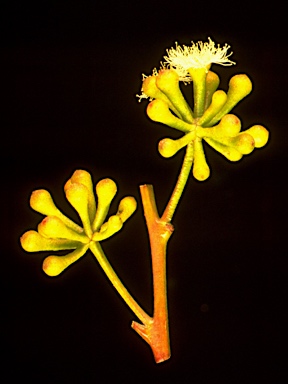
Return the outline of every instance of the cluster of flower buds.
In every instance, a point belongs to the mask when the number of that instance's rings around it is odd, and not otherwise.
[[[137,206],[136,200],[132,197],[128,196],[123,198],[120,202],[117,213],[111,216],[106,220],[110,205],[117,191],[117,187],[114,181],[108,178],[100,181],[96,184],[97,206],[96,203],[91,176],[86,170],[77,170],[65,184],[64,189],[67,199],[72,206],[77,212],[84,227],[80,226],[67,217],[56,207],[50,194],[47,190],[40,189],[33,192],[30,199],[30,206],[36,211],[46,216],[38,226],[38,231],[31,230],[23,234],[20,240],[23,249],[29,252],[69,250],[74,250],[65,256],[60,256],[52,255],[45,258],[43,264],[43,269],[47,275],[52,276],[58,275],[66,268],[85,254],[93,242],[99,242],[112,236],[122,228],[123,224],[134,212]]]
[[[154,70],[152,75],[143,78],[141,99],[146,98],[150,99],[147,109],[147,114],[151,120],[162,123],[185,134],[178,140],[166,138],[159,142],[158,149],[162,156],[168,158],[174,155],[182,148],[191,143],[193,144],[193,175],[198,180],[206,180],[211,173],[205,157],[202,141],[204,141],[231,161],[239,161],[243,155],[250,154],[254,148],[261,148],[268,142],[269,132],[262,125],[255,125],[241,133],[241,123],[238,117],[229,113],[235,105],[250,93],[252,89],[252,83],[246,74],[235,75],[230,79],[228,93],[218,89],[219,83],[219,78],[217,74],[209,70],[212,63],[227,65],[235,64],[228,59],[227,50],[229,46],[220,47],[216,48],[214,43],[209,38],[209,44],[200,42],[189,47],[182,48],[178,46],[174,49],[167,50],[168,56],[164,56],[168,69],[162,63],[162,70]],[[180,88],[180,81],[193,82],[194,104],[194,111],[185,99]]]

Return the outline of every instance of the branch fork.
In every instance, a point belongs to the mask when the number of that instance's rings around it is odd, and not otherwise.
[[[132,328],[150,345],[156,362],[160,363],[170,358],[170,348],[168,312],[167,300],[166,267],[166,251],[167,243],[173,232],[173,225],[164,221],[159,217],[156,206],[154,193],[152,185],[141,185],[140,189],[144,212],[148,230],[151,248],[152,263],[153,281],[154,304],[153,317],[147,323],[143,324],[133,321]]]

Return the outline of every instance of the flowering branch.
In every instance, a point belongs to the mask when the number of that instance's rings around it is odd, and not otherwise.
[[[269,134],[264,126],[256,125],[241,133],[241,123],[238,117],[229,113],[235,105],[250,93],[253,85],[247,75],[236,75],[231,78],[227,94],[221,90],[217,90],[219,83],[219,78],[215,73],[209,70],[212,63],[227,65],[236,64],[227,58],[233,53],[227,55],[228,45],[216,48],[214,43],[210,38],[208,43],[192,43],[191,47],[176,45],[176,49],[172,48],[167,51],[168,56],[164,57],[165,61],[160,71],[154,70],[151,76],[143,76],[142,93],[139,97],[139,102],[144,98],[150,99],[147,109],[147,115],[151,120],[162,123],[183,133],[183,136],[176,140],[165,138],[159,142],[158,150],[161,155],[166,158],[172,157],[181,149],[187,146],[186,154],[183,163],[176,185],[161,218],[159,218],[152,186],[142,186],[141,193],[144,210],[149,233],[153,269],[154,301],[154,314],[161,313],[157,324],[158,340],[162,347],[160,349],[162,353],[161,361],[170,356],[166,282],[165,270],[166,266],[166,247],[173,230],[171,223],[175,210],[179,202],[188,179],[191,169],[194,177],[199,181],[206,180],[210,174],[210,169],[206,160],[203,148],[203,140],[231,161],[239,161],[244,154],[249,154],[256,148],[261,148],[267,143]],[[187,83],[193,82],[194,109],[192,109],[186,101],[180,90],[179,81]],[[140,334],[149,344],[151,335],[141,328]],[[154,354],[156,361],[158,356]]]
[[[235,115],[230,113],[234,106],[252,91],[252,83],[246,74],[237,74],[230,79],[228,93],[218,89],[219,83],[219,75],[209,70],[212,64],[230,65],[236,64],[229,59],[232,53],[227,53],[230,47],[226,44],[222,48],[209,38],[207,43],[197,42],[188,47],[177,45],[169,50],[159,71],[154,69],[151,76],[143,76],[142,91],[139,100],[150,98],[147,108],[147,114],[151,120],[162,123],[181,132],[182,136],[178,139],[164,138],[159,142],[158,151],[164,158],[170,158],[186,146],[186,152],[176,184],[163,214],[159,215],[152,185],[142,185],[140,189],[151,249],[154,299],[153,316],[149,316],[136,301],[125,287],[105,256],[100,243],[120,231],[126,221],[136,210],[136,200],[130,196],[124,197],[120,202],[117,213],[107,218],[111,203],[117,191],[116,183],[110,179],[103,179],[96,184],[97,202],[94,195],[91,175],[86,171],[81,170],[75,171],[64,187],[66,198],[78,213],[82,226],[72,221],[57,208],[49,192],[43,189],[34,191],[31,196],[30,205],[36,211],[46,216],[38,226],[38,231],[31,230],[24,233],[21,238],[21,244],[24,250],[29,252],[71,250],[66,256],[50,255],[43,260],[43,271],[50,276],[57,276],[73,263],[80,259],[90,249],[111,282],[125,302],[141,322],[132,321],[132,327],[150,346],[157,364],[170,358],[170,350],[166,274],[166,258],[167,244],[173,232],[172,219],[188,180],[190,173],[199,181],[205,181],[210,175],[210,168],[206,159],[203,147],[203,141],[231,161],[239,161],[243,156],[251,153],[254,149],[263,147],[268,141],[269,133],[262,125],[255,125],[242,132],[240,119]],[[186,100],[181,91],[180,81],[193,84],[193,108]]]

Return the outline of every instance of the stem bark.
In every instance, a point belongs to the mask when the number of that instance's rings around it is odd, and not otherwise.
[[[173,232],[173,226],[159,218],[152,185],[142,185],[140,189],[144,212],[148,230],[150,242],[152,262],[153,282],[154,305],[152,322],[143,326],[143,325],[136,322],[132,322],[132,327],[151,347],[156,363],[162,362],[170,358],[170,346],[168,314],[167,297],[166,266],[166,253],[167,243]]]

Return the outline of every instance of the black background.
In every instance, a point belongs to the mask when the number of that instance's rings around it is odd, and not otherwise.
[[[2,4],[2,69],[3,120],[1,132],[1,209],[2,357],[4,383],[15,382],[16,376],[29,383],[98,383],[131,382],[216,384],[245,383],[287,384],[287,343],[285,339],[288,267],[286,246],[287,230],[287,50],[284,2],[271,2],[266,6],[257,2],[150,2],[42,1],[35,4],[25,1],[7,1]],[[149,248],[138,186],[145,183],[154,184],[159,212],[165,207],[179,171],[183,152],[169,160],[161,158],[157,151],[157,142],[164,137],[177,137],[177,133],[148,119],[145,114],[146,100],[139,104],[136,97],[141,89],[141,73],[150,74],[153,68],[158,66],[166,50],[177,42],[186,43],[209,38],[221,44],[230,43],[237,66],[230,67],[212,66],[221,78],[220,88],[227,90],[229,78],[236,73],[247,73],[253,81],[254,91],[233,110],[241,118],[244,129],[259,123],[267,127],[271,134],[268,146],[232,164],[206,146],[206,155],[212,171],[209,180],[199,183],[191,177],[173,221],[176,230],[168,246],[168,292],[172,356],[169,361],[156,366],[148,346],[130,327],[134,316],[117,295],[90,253],[57,278],[50,278],[41,271],[42,260],[50,253],[28,254],[19,245],[19,236],[28,229],[35,229],[42,217],[29,208],[29,196],[34,189],[43,188],[50,190],[57,205],[76,221],[76,215],[64,198],[63,185],[76,169],[87,169],[95,181],[108,176],[117,181],[119,190],[110,211],[114,213],[121,196],[132,195],[138,199],[138,210],[118,235],[102,244],[108,258],[132,293],[150,314],[152,307],[152,295]],[[186,87],[188,97],[192,87]]]

